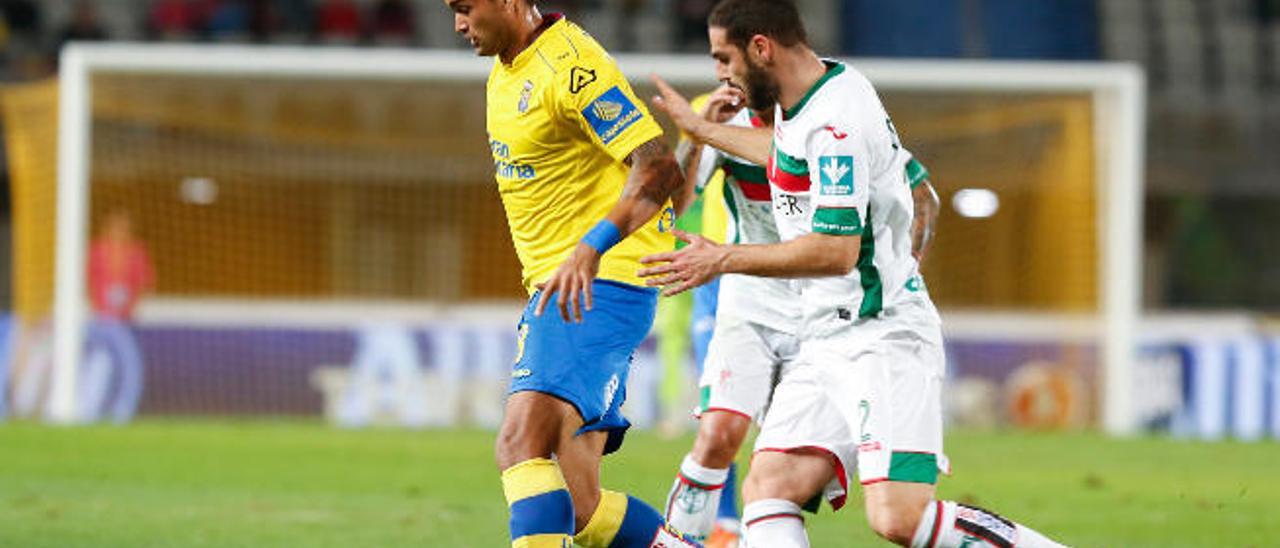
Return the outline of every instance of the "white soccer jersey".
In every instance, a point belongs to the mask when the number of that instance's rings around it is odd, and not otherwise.
[[[861,235],[861,249],[856,267],[846,275],[800,280],[804,338],[824,338],[842,333],[906,299],[928,299],[911,250],[912,195],[905,168],[909,155],[901,145],[891,121],[870,82],[859,71],[838,62],[825,61],[828,71],[797,104],[785,112],[777,106],[773,152],[766,172],[771,183],[773,212],[781,240],[790,240],[814,232],[839,235]]]
[[[763,244],[779,242],[779,233],[772,213],[770,185],[764,168],[709,146],[704,146],[699,162],[698,179],[700,187],[709,181],[717,168],[723,169],[725,176],[724,201],[729,213],[726,241],[731,244]],[[789,334],[797,333],[801,312],[795,280],[767,278],[735,274],[722,275],[717,315],[758,324]],[[742,109],[726,124],[743,127],[753,127],[752,117],[748,109]]]

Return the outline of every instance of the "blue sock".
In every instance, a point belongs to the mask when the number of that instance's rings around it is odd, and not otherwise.
[[[646,546],[654,536],[655,531],[664,526],[665,520],[655,509],[632,496],[628,496],[625,515],[611,546],[623,547]]]
[[[737,506],[736,479],[736,463],[732,463],[729,469],[728,475],[721,493],[721,498],[719,506],[717,519],[731,519],[737,521],[741,520]]]
[[[502,482],[510,513],[509,530],[513,548],[560,548],[570,544],[574,530],[574,511],[572,501],[557,463],[549,459],[529,459],[502,471]]]

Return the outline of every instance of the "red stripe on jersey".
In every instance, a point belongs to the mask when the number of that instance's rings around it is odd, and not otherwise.
[[[810,179],[806,176],[799,176],[788,173],[777,166],[776,162],[772,154],[770,157],[767,171],[770,182],[787,192],[807,192],[810,187]]]
[[[748,200],[760,202],[766,202],[771,201],[771,192],[768,184],[746,182],[742,180],[738,180],[737,182],[744,195]]]

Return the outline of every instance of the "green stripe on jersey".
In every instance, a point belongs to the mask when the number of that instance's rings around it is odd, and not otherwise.
[[[916,453],[892,452],[888,478],[891,481],[908,482],[930,484],[936,484],[938,475],[937,457],[933,454],[923,453]]]
[[[796,158],[788,155],[775,147],[775,161],[778,168],[787,173],[796,176],[807,177],[809,172],[806,160],[802,158]]]
[[[764,167],[738,162],[731,160],[725,160],[724,166],[729,173],[734,177],[739,180],[752,183],[768,184],[766,169]]]
[[[874,263],[875,247],[875,241],[872,223],[872,212],[869,203],[867,209],[867,217],[860,244],[860,252],[857,264],[860,275],[861,286],[863,290],[863,297],[859,312],[859,318],[874,317],[881,312],[883,305],[883,298],[882,285],[878,270]]]
[[[844,65],[836,61],[822,60],[827,69],[825,73],[806,93],[799,102],[788,109],[784,110],[783,120],[788,120],[795,117],[803,108],[816,92],[819,89],[829,80],[842,73],[845,69]]]
[[[848,236],[862,234],[863,228],[858,211],[854,208],[819,208],[814,212],[812,232],[835,235]]]
[[[741,242],[741,227],[742,225],[739,211],[732,191],[726,188],[723,194],[724,200],[728,210],[730,218],[733,224],[733,232],[732,236],[726,234],[726,240],[730,243],[736,244]]]
[[[906,165],[906,171],[907,179],[912,189],[916,188],[919,184],[928,178],[930,174],[927,168],[920,162],[913,157]]]

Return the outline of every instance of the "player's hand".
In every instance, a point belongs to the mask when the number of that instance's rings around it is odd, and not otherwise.
[[[673,233],[681,240],[688,244],[680,250],[650,255],[642,258],[640,262],[645,265],[652,265],[638,271],[639,276],[646,278],[646,286],[664,286],[663,295],[672,296],[707,283],[723,272],[728,253],[728,246],[718,244],[702,236],[677,230]]]
[[[745,105],[745,96],[739,89],[724,84],[708,95],[702,114],[704,119],[717,124],[726,122],[733,118]]]
[[[572,253],[550,278],[539,286],[541,293],[535,313],[538,317],[543,314],[552,294],[556,294],[556,304],[560,311],[562,318],[567,322],[582,323],[583,307],[588,312],[593,308],[592,284],[598,272],[601,255],[589,245],[579,242]]]
[[[661,78],[656,75],[651,75],[652,80],[658,89],[658,94],[651,99],[654,109],[667,115],[678,128],[686,134],[692,137],[697,141],[696,131],[700,124],[708,123],[703,116],[693,110],[688,100]]]

